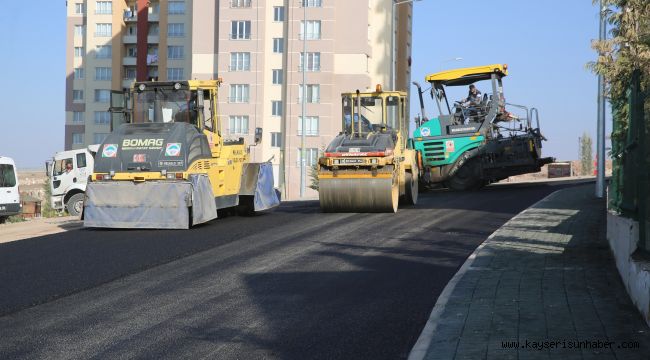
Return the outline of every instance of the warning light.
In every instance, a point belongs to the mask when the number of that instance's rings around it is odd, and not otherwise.
[[[381,93],[382,92],[382,88],[381,84],[377,84],[376,87],[376,91],[377,93]]]

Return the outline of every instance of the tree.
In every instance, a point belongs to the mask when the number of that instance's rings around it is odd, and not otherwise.
[[[592,174],[593,170],[592,145],[592,140],[590,136],[585,131],[579,139],[579,145],[580,153],[579,153],[581,165],[581,175],[588,175]]]

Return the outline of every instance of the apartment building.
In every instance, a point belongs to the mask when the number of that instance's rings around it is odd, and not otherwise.
[[[67,2],[66,97],[65,149],[83,148],[88,145],[102,142],[110,128],[110,115],[108,111],[111,90],[127,89],[135,79],[181,80],[190,76],[192,57],[192,1],[172,0],[72,0]]]
[[[223,80],[218,107],[221,133],[228,138],[244,137],[251,144],[257,127],[263,129],[263,140],[259,145],[250,147],[252,161],[272,161],[276,183],[288,200],[300,197],[301,134],[305,130],[306,144],[307,186],[311,182],[309,169],[316,163],[319,153],[341,130],[340,93],[349,91],[374,89],[380,83],[386,89],[391,87],[391,64],[394,59],[396,70],[395,88],[406,91],[410,89],[411,24],[412,4],[393,5],[393,0],[199,0],[118,0],[108,1],[68,0],[68,26],[66,114],[66,149],[77,148],[101,141],[109,130],[108,100],[111,91],[128,87],[133,80],[213,79],[221,76]],[[302,128],[302,97],[306,100],[305,129]],[[395,53],[391,51],[391,31],[394,31]],[[305,195],[314,198],[318,193],[308,188]],[[303,65],[305,69],[306,88],[303,95]]]
[[[263,128],[263,142],[250,150],[254,161],[272,160],[277,184],[287,199],[300,198],[300,175],[302,156],[301,132],[305,131],[305,161],[307,169],[307,186],[311,182],[310,169],[316,162],[319,154],[342,129],[340,94],[349,91],[374,89],[376,84],[382,84],[387,90],[391,83],[391,16],[395,16],[396,89],[408,91],[410,82],[411,4],[397,5],[393,13],[392,0],[265,0],[232,0],[219,2],[217,72],[224,80],[220,102],[220,115],[222,130],[229,136],[252,139],[256,127]],[[306,98],[305,129],[302,128],[302,97]],[[315,197],[318,193],[308,188],[305,197]],[[305,90],[303,91],[303,65],[305,69]]]

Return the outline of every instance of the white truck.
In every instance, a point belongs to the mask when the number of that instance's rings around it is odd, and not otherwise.
[[[93,173],[94,161],[94,157],[98,149],[99,145],[90,145],[88,148],[58,152],[54,156],[52,160],[46,163],[46,169],[49,179],[51,194],[50,202],[53,209],[60,211],[66,210],[70,215],[77,216],[82,214],[85,194],[88,177]]]
[[[11,158],[0,156],[0,224],[4,223],[6,219],[10,216],[16,215],[21,213],[21,205],[18,185],[18,178],[15,167],[15,163]]]

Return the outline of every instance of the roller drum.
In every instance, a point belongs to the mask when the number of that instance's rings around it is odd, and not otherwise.
[[[390,178],[379,178],[365,177],[363,178],[321,178],[319,181],[319,196],[321,209],[325,212],[397,212],[399,197],[399,189],[396,181]]]

